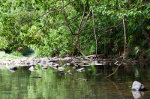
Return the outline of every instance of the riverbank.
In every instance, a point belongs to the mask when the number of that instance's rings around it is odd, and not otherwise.
[[[34,66],[39,65],[44,68],[48,67],[48,66],[59,70],[59,68],[57,67],[65,68],[70,66],[75,68],[79,67],[83,68],[81,67],[96,66],[113,65],[115,64],[116,65],[121,61],[117,59],[104,59],[101,57],[96,57],[95,55],[91,55],[83,57],[55,57],[51,58],[47,57],[43,58],[39,58],[32,56],[33,57],[16,56],[15,56],[11,54],[7,54],[3,52],[0,52],[1,55],[0,60],[0,66],[15,67],[30,66]],[[132,65],[140,63],[138,62],[140,61],[129,59],[127,59],[123,61],[123,64],[132,64]],[[61,72],[61,69],[60,70]]]

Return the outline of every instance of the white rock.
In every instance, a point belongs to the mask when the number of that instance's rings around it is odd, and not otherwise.
[[[78,72],[82,72],[86,70],[83,68],[77,69]]]
[[[72,65],[70,63],[66,63],[67,66]]]
[[[72,70],[69,70],[66,72],[72,75]]]
[[[132,85],[132,90],[140,91],[140,90],[144,89],[144,85],[137,81],[134,81]]]
[[[28,69],[31,71],[35,71],[36,70],[35,67],[32,66]]]
[[[64,68],[62,67],[58,67],[58,71],[64,71]]]

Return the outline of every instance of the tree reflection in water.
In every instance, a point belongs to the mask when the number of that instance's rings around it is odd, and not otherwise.
[[[110,99],[133,98],[133,96],[138,96],[145,99],[145,98],[149,99],[150,97],[150,93],[149,91],[144,94],[140,92],[141,93],[133,92],[131,90],[131,86],[133,81],[136,80],[142,81],[145,86],[149,89],[150,89],[149,80],[150,82],[150,77],[149,72],[150,68],[143,69],[145,71],[141,73],[141,69],[137,69],[138,66],[134,67],[130,66],[128,66],[128,70],[126,67],[121,67],[111,78],[107,79],[104,75],[100,75],[96,76],[90,72],[84,72],[80,73],[78,72],[74,72],[73,75],[66,74],[64,73],[60,75],[58,75],[59,73],[53,69],[49,68],[48,69],[43,71],[40,69],[36,70],[38,71],[31,72],[26,68],[21,68],[21,67],[15,72],[11,72],[8,70],[2,69],[0,75],[0,98],[3,99],[19,99],[17,98],[24,99]],[[109,71],[107,72],[103,70],[105,69],[99,68],[101,69],[95,68],[97,69],[96,73],[106,73],[106,75],[110,73]],[[133,73],[138,70],[139,70],[139,72],[138,77]],[[78,79],[86,79],[88,80],[75,80]],[[32,78],[34,77],[40,77],[38,78]],[[131,68],[132,70],[129,69]]]

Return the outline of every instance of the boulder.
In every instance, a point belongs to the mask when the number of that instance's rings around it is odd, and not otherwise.
[[[145,88],[144,85],[137,81],[134,81],[132,85],[132,90],[139,91],[143,91],[147,89]]]

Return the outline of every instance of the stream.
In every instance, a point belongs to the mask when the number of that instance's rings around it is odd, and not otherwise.
[[[77,70],[72,70],[72,75],[69,74],[61,71],[61,72],[50,67],[49,66],[46,70],[42,70],[40,66],[36,66],[37,70],[32,72],[28,70],[29,68],[28,66],[22,67],[18,67],[17,71],[13,72],[11,72],[4,66],[0,66],[0,99],[132,99],[136,98],[145,99],[150,99],[150,91],[140,92],[132,92],[131,89],[132,84],[135,80],[139,81],[144,84],[145,87],[150,90],[150,66],[148,65],[141,65],[143,64],[135,65],[129,65],[121,66],[117,72],[112,76],[110,78],[106,78],[106,76],[113,72],[115,70],[116,66],[111,64],[110,65],[98,66],[92,66],[84,67],[86,71],[80,72],[75,71]]]

